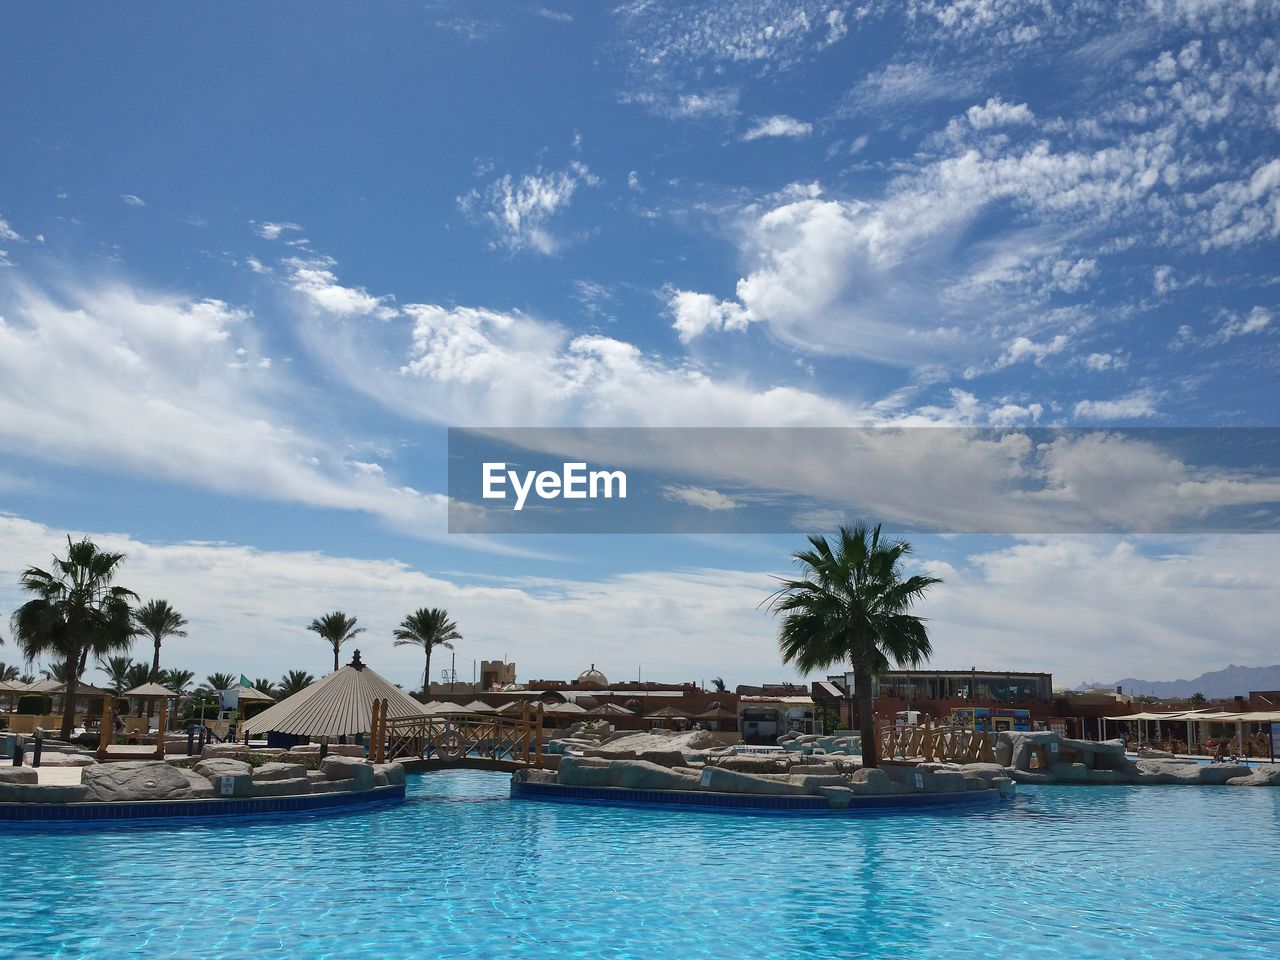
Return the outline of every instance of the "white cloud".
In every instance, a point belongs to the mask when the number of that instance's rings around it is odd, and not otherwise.
[[[1273,537],[1219,536],[1154,542],[1089,536],[1041,538],[971,555],[955,565],[924,564],[927,569],[940,569],[945,583],[931,593],[927,606],[936,668],[961,668],[974,663],[1054,673],[1054,682],[1111,681],[1127,676],[1154,679],[1189,677],[1233,663],[1263,665],[1273,662],[1272,625],[1280,612],[1277,545]]]
[[[738,509],[741,505],[731,497],[711,488],[691,486],[669,485],[663,487],[663,495],[666,499],[714,512]]]
[[[1246,313],[1231,311],[1223,311],[1217,322],[1216,328],[1201,336],[1197,336],[1193,327],[1188,324],[1180,325],[1170,347],[1175,350],[1193,346],[1204,347],[1220,346],[1242,336],[1268,333],[1276,329],[1270,325],[1274,315],[1271,311],[1261,306],[1255,306]]]
[[[845,98],[845,112],[854,114],[870,110],[879,110],[899,104],[962,99],[974,89],[969,80],[940,72],[928,64],[916,62],[890,63],[881,70],[869,73]]]
[[[1117,361],[1115,357],[1108,353],[1099,353],[1095,352],[1088,355],[1084,361],[1087,368],[1093,371],[1098,372],[1102,371],[1117,365]]]
[[[708,331],[744,330],[750,321],[746,311],[738,304],[718,300],[710,295],[692,291],[674,290],[668,295],[668,308],[674,318],[674,326],[681,341],[687,343]]]
[[[767,64],[782,70],[792,65],[808,53],[831,46],[846,34],[845,11],[850,4],[844,0],[723,0],[702,6],[678,0],[668,3],[643,1],[623,4],[618,10],[633,53],[633,68],[644,76],[661,75],[687,64],[710,63],[715,70],[735,64]]]
[[[1210,188],[1196,204],[1204,209],[1198,220],[1209,235],[1201,240],[1200,249],[1233,248],[1257,241],[1280,236],[1280,158],[1261,165],[1246,177],[1220,183]]]
[[[1121,398],[1109,400],[1081,400],[1074,405],[1074,413],[1077,418],[1086,420],[1109,421],[1151,417],[1157,414],[1155,399],[1150,393],[1140,391]]]
[[[974,129],[983,130],[995,127],[1031,123],[1036,119],[1026,103],[1010,104],[997,97],[992,97],[983,105],[971,106],[966,112],[967,121]]]
[[[1038,364],[1049,356],[1062,352],[1068,346],[1069,338],[1064,335],[1058,335],[1048,342],[1037,343],[1025,337],[1016,337],[1009,345],[996,364],[996,370],[1027,360],[1031,360]]]
[[[1031,425],[1038,423],[1044,411],[1043,405],[1036,403],[1025,404],[1005,403],[988,412],[987,420],[990,425],[997,428]]]
[[[12,229],[10,225],[4,218],[0,217],[0,241],[7,241],[22,242],[23,239],[19,233]]]
[[[278,240],[285,232],[298,232],[303,229],[299,224],[288,222],[264,222],[259,224],[254,224],[254,229],[258,236],[268,240]]]
[[[557,253],[563,241],[549,230],[549,221],[568,207],[580,186],[597,186],[599,181],[584,164],[575,161],[563,170],[544,173],[541,169],[517,178],[507,174],[492,183],[483,194],[475,190],[458,198],[459,207],[467,214],[481,217],[493,227],[497,234],[496,244],[512,252],[529,250],[546,255]]]
[[[1217,329],[1204,340],[1206,345],[1214,345],[1226,343],[1238,337],[1267,332],[1273,329],[1271,323],[1273,316],[1269,310],[1260,306],[1256,306],[1247,313],[1228,312],[1224,314]]]
[[[846,20],[846,12],[842,9],[832,9],[827,12],[826,22],[828,30],[827,36],[819,46],[825,47],[833,45],[843,39],[848,33],[848,26]]]
[[[573,282],[574,292],[573,296],[582,306],[587,315],[599,320],[611,322],[616,319],[611,312],[617,305],[617,298],[609,288],[597,282],[579,279]]]
[[[1090,280],[1098,274],[1097,260],[1093,258],[1087,258],[1074,261],[1062,260],[1056,261],[1051,268],[1052,283],[1059,290],[1065,293],[1076,293],[1088,287]]]
[[[539,7],[534,11],[537,16],[559,23],[570,23],[574,22],[574,17],[568,12],[543,7]]]
[[[339,283],[333,269],[335,263],[331,258],[322,257],[310,259],[290,258],[283,261],[289,272],[289,281],[293,289],[304,295],[315,307],[338,316],[370,315],[384,320],[395,316],[397,312],[392,305],[392,298],[386,296],[376,297],[370,294],[362,287],[348,287]]]
[[[87,531],[100,546],[127,554],[118,581],[145,597],[165,597],[189,619],[188,637],[167,640],[161,655],[165,666],[193,669],[199,678],[213,671],[278,676],[290,669],[305,669],[318,676],[332,668],[331,650],[304,627],[317,615],[338,606],[357,618],[369,631],[342,649],[346,658],[359,646],[363,660],[389,679],[414,689],[422,682],[421,653],[391,644],[391,630],[427,596],[459,622],[464,638],[458,645],[459,667],[468,660],[508,658],[517,662],[520,677],[573,677],[593,661],[618,680],[634,677],[638,666],[646,678],[678,682],[721,676],[731,664],[737,683],[792,675],[778,666],[774,620],[757,606],[772,587],[767,572],[706,569],[643,571],[592,581],[551,577],[494,578],[475,586],[419,571],[397,560],[371,560],[303,551],[268,551],[237,544],[152,543],[124,533]],[[0,606],[11,610],[18,601],[16,582],[19,571],[65,548],[65,532],[0,514]],[[672,617],[672,597],[680,597],[680,616]]]
[[[643,571],[590,582],[545,576],[467,585],[391,560],[370,560],[301,551],[269,551],[236,544],[154,543],[120,532],[75,530],[126,556],[119,581],[147,597],[165,597],[190,619],[189,636],[166,642],[161,661],[167,667],[273,676],[298,668],[320,675],[331,667],[331,651],[304,627],[316,614],[340,605],[370,630],[358,642],[364,661],[393,681],[411,689],[421,682],[421,657],[382,638],[425,596],[449,610],[463,630],[458,660],[508,658],[517,662],[519,679],[574,676],[592,661],[614,680],[635,676],[677,682],[723,675],[732,685],[793,676],[779,664],[776,642],[777,621],[758,605],[787,567],[781,550],[772,569],[682,569]],[[920,610],[929,620],[936,669],[963,668],[973,663],[1054,673],[1056,682],[1190,676],[1231,663],[1269,664],[1275,623],[1280,619],[1280,564],[1274,538],[1244,535],[1148,541],[1090,536],[1031,539],[942,561],[936,542],[914,538],[918,569],[943,576]],[[65,532],[12,516],[0,516],[0,607],[15,607],[17,573],[65,548]],[[679,598],[679,615],[672,615],[672,597]]]
[[[803,122],[786,115],[774,115],[759,121],[743,134],[742,140],[747,141],[763,138],[801,138],[809,136],[814,126],[808,122]]]
[[[788,387],[755,389],[739,380],[716,380],[697,366],[671,363],[621,340],[598,335],[571,335],[566,329],[522,313],[413,303],[403,309],[413,321],[412,343],[399,377],[371,379],[364,363],[356,361],[347,369],[354,385],[375,394],[404,413],[459,425],[555,425],[569,423],[597,425],[728,425],[737,424],[854,423],[862,418],[850,408],[827,397]],[[368,344],[344,346],[329,354],[340,362],[371,350]]]
[[[120,194],[120,199],[127,205],[135,207],[146,207],[146,202],[141,198],[134,194]]]
[[[440,535],[444,529],[444,498],[359,476],[320,432],[312,433],[297,417],[298,387],[272,369],[251,313],[221,301],[146,293],[121,285],[43,291],[18,278],[0,293],[6,310],[0,325],[0,450],[53,462],[128,473],[223,493],[370,513],[420,535]]]
[[[678,98],[673,112],[675,116],[693,119],[710,118],[719,118],[731,116],[735,113],[741,92],[736,89],[723,89],[701,93],[683,95]]]

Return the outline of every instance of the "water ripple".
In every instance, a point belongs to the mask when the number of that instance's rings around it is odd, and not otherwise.
[[[1225,944],[1240,958],[1272,956],[1280,946],[1280,926],[1271,885],[1280,847],[1280,791],[1227,788],[1023,788],[1017,800],[988,809],[860,818],[811,820],[511,802],[504,776],[457,771],[410,779],[410,800],[401,807],[340,816],[226,825],[108,825],[85,831],[25,830],[1,833],[8,875],[1,955],[22,958],[84,958],[123,953],[159,958],[285,956],[310,960],[357,958],[586,958],[611,960],[834,957],[929,958],[1197,958],[1219,953]]]

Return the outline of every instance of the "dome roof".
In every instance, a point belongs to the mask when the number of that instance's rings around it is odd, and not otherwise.
[[[596,669],[593,662],[589,668],[578,675],[576,682],[579,684],[597,684],[603,687],[608,687],[608,681],[604,674]]]

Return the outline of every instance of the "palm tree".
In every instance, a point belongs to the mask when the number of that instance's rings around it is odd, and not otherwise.
[[[340,646],[365,630],[365,628],[357,626],[357,618],[349,617],[343,611],[335,611],[313,620],[307,629],[317,633],[332,646],[334,658],[334,671],[339,670],[339,658]]]
[[[425,651],[425,662],[423,688],[424,697],[428,694],[432,650],[438,646],[452,650],[452,641],[463,639],[455,623],[443,608],[421,608],[405,618],[394,632],[396,646],[419,646]]]
[[[840,527],[834,546],[819,534],[808,537],[811,548],[792,555],[801,570],[801,579],[777,578],[782,586],[767,600],[773,613],[785,613],[778,636],[784,663],[793,664],[805,674],[848,660],[852,668],[858,705],[864,767],[876,767],[878,762],[871,685],[875,675],[890,669],[891,662],[912,667],[926,661],[932,651],[924,620],[908,612],[930,586],[942,582],[937,578],[917,575],[903,581],[898,563],[911,549],[907,542],[882,540],[880,524],[870,529],[862,523]]]
[[[315,678],[307,672],[299,670],[291,670],[282,677],[277,688],[279,699],[284,699],[306,688],[315,682]]]
[[[108,688],[118,695],[124,690],[129,688],[128,677],[129,672],[135,664],[129,656],[119,655],[98,661],[98,668],[108,676]]]
[[[68,675],[66,665],[58,662],[52,662],[41,668],[41,673],[45,679],[53,680],[59,683],[65,683]]]
[[[74,726],[76,693],[88,655],[104,656],[114,650],[127,649],[133,638],[129,601],[138,597],[133,591],[112,584],[125,555],[101,550],[87,538],[73,544],[69,536],[67,558],[54,557],[51,571],[29,566],[18,578],[22,590],[34,595],[11,616],[11,630],[28,661],[50,653],[60,658],[66,677],[61,739],[69,739]]]
[[[158,682],[160,678],[160,653],[162,642],[170,637],[185,637],[188,633],[183,629],[187,624],[187,620],[165,600],[153,599],[133,611],[133,620],[140,633],[147,635],[152,639],[154,650],[149,680]]]
[[[206,685],[212,690],[216,692],[230,689],[236,685],[236,680],[232,675],[224,673],[214,673],[206,677]]]
[[[169,719],[171,728],[177,725],[178,707],[182,697],[195,676],[193,671],[177,669],[166,669],[161,672],[161,683],[176,694],[174,709]]]
[[[274,682],[268,678],[257,678],[253,680],[252,686],[259,691],[269,696],[274,697],[276,692]]]
[[[168,669],[161,672],[160,682],[175,693],[181,695],[194,678],[194,671],[175,669]]]
[[[717,693],[722,693],[726,692],[726,683],[722,677],[715,677],[712,681],[714,688]]]
[[[132,689],[143,685],[151,681],[151,670],[149,665],[142,661],[132,663],[125,676],[126,690]],[[134,698],[138,700],[138,715],[142,716],[142,701],[138,698]],[[147,699],[148,708],[154,707],[155,699]],[[147,715],[151,716],[150,708]]]
[[[20,674],[20,670],[18,666],[10,665],[0,662],[0,682],[11,682],[18,679]]]

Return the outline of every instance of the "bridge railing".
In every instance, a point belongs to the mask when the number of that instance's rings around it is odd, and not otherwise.
[[[372,710],[369,755],[376,763],[410,756],[427,760],[456,761],[467,759],[482,759],[540,767],[543,761],[542,747],[544,720],[544,706],[540,701],[533,710],[526,703],[519,717],[509,718],[497,715],[480,713],[462,714],[387,716],[387,700],[379,699],[374,702]]]
[[[880,730],[880,756],[885,760],[899,759],[932,762],[950,761],[969,762],[975,761],[988,762],[994,761],[994,739],[989,733],[971,728],[950,726],[934,726],[928,717],[923,724],[916,726],[886,726]]]

